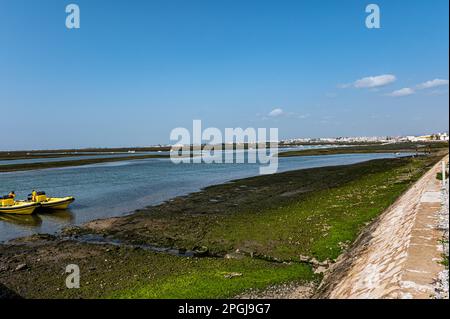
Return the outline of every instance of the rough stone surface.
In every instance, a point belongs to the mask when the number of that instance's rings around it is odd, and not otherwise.
[[[442,208],[439,213],[438,218],[439,216],[438,228],[442,230],[444,234],[442,242],[442,252],[444,256],[448,259],[449,253],[449,181],[447,178],[446,187],[441,191]],[[449,274],[448,269],[445,269],[440,272],[436,281],[435,288],[435,298],[440,299],[449,299]]]

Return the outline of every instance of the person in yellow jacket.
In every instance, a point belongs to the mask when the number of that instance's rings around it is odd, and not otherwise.
[[[35,202],[36,201],[37,193],[34,189],[31,194],[32,194],[32,201]]]

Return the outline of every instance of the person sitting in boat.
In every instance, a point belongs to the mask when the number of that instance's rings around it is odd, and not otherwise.
[[[16,195],[14,191],[11,191],[8,195],[9,198],[15,199]]]

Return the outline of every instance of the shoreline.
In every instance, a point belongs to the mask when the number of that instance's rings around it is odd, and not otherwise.
[[[304,145],[313,145],[318,146],[331,144],[288,144],[279,146],[279,150],[278,157],[310,156],[327,155],[361,154],[380,153],[431,153],[448,148],[448,142],[429,142],[427,143],[418,143],[368,144],[354,143],[344,144],[338,143],[332,144],[340,147],[323,148],[288,151],[281,151],[285,148]],[[73,167],[103,163],[145,159],[152,158],[170,158],[170,154],[158,154],[132,155],[131,152],[129,156],[71,160],[14,164],[4,164],[0,165],[0,173],[35,170],[54,168]],[[92,149],[32,151],[0,152],[0,160],[43,159],[49,159],[70,157],[77,156],[88,156],[106,154],[126,154],[130,148],[114,148],[112,149]],[[138,152],[153,151],[157,150],[166,151],[171,149],[166,147],[159,148],[138,148],[132,149]],[[250,146],[244,144],[244,148]]]
[[[372,174],[386,179],[394,172],[410,172],[414,163],[414,174],[419,174],[419,167],[435,157],[418,159],[412,158],[376,160],[352,165],[291,171],[268,176],[257,176],[208,187],[200,191],[186,196],[178,197],[158,205],[139,210],[127,216],[93,221],[81,227],[66,230],[62,235],[80,236],[84,234],[94,234],[124,242],[132,247],[79,243],[56,236],[43,235],[15,240],[9,244],[0,244],[0,282],[22,296],[33,297],[36,288],[22,286],[26,276],[38,276],[46,296],[70,297],[73,293],[86,297],[105,296],[121,298],[130,294],[141,293],[149,297],[167,297],[174,293],[169,289],[165,296],[158,285],[165,285],[174,280],[188,280],[193,291],[200,282],[183,277],[182,273],[188,269],[197,272],[200,278],[211,276],[211,291],[207,292],[213,297],[225,296],[230,297],[243,293],[250,288],[263,288],[285,282],[302,282],[310,286],[321,277],[319,269],[326,266],[341,253],[340,242],[333,241],[332,253],[327,252],[328,240],[321,244],[321,234],[316,240],[316,253],[301,257],[304,252],[289,236],[300,236],[297,240],[316,238],[314,234],[294,234],[303,228],[285,228],[291,223],[279,221],[277,216],[285,216],[284,206],[290,211],[310,201],[317,197],[326,196],[333,189],[346,192],[355,189],[350,185],[370,182]],[[107,256],[117,254],[117,265],[110,265],[113,273],[126,273],[132,275],[131,269],[143,267],[139,260],[147,258],[161,269],[154,274],[158,279],[142,291],[126,289],[136,280],[132,278],[120,290],[86,289],[79,293],[65,290],[60,275],[53,273],[68,259],[52,257],[62,253],[60,249],[69,249],[80,263],[88,262],[92,266],[84,265],[83,269],[92,275],[99,276],[97,265]],[[179,260],[187,257],[165,256],[168,254],[149,252],[137,246],[144,244],[155,244],[160,247],[171,247],[183,250],[192,250],[204,254],[201,258],[189,258],[194,264]],[[227,294],[218,293],[214,282],[223,280],[210,272],[216,267],[223,268],[226,273],[245,273],[244,278],[230,282],[226,279]],[[27,271],[15,271],[17,259],[26,258]],[[287,237],[273,247],[270,237],[276,238],[287,232]],[[319,234],[330,233],[320,222],[316,227]],[[271,274],[259,279],[259,285],[254,282],[266,269]],[[133,264],[123,261],[123,254],[133,254],[130,260]],[[270,225],[269,238],[264,239],[267,232],[264,225]],[[198,291],[192,297],[205,297],[202,292]],[[407,180],[402,182],[402,188],[411,183]],[[42,255],[38,264],[32,259]],[[246,228],[250,228],[262,231],[255,233]],[[271,198],[267,198],[267,194],[276,191]],[[233,229],[234,233],[230,238],[228,232]],[[358,201],[348,205],[361,205]],[[406,171],[402,169],[403,165],[410,168]],[[324,177],[331,179],[324,184]],[[359,225],[352,232],[359,232]],[[172,265],[166,270],[167,262]],[[249,214],[248,209],[256,211]],[[50,268],[41,273],[46,266]],[[95,252],[94,257],[88,252]],[[283,250],[277,249],[280,244]],[[381,203],[380,210],[385,207]],[[61,287],[58,292],[55,287]],[[123,268],[125,262],[128,266]]]
[[[301,150],[282,152],[277,155],[280,157],[307,156],[320,155],[354,154],[381,153],[431,153],[438,152],[443,149],[448,149],[448,142],[430,142],[426,143],[405,143],[385,144],[352,146],[337,148],[333,148],[311,149]]]
[[[163,159],[167,159],[171,157],[168,155],[162,155],[153,154],[149,155],[141,155],[105,158],[86,159],[74,160],[63,161],[45,162],[34,163],[16,164],[12,164],[0,165],[0,173],[16,172],[21,171],[39,170],[46,169],[56,168],[75,167],[97,164],[115,162],[135,160],[149,159],[154,158]]]
[[[134,147],[128,147],[95,148],[65,149],[54,149],[32,150],[9,150],[0,151],[0,160],[5,160],[17,158],[25,158],[28,156],[37,156],[41,157],[50,156],[73,156],[98,154],[123,153],[127,153],[130,151],[137,153],[142,152],[171,151],[172,146],[135,147]],[[347,143],[339,142],[311,142],[309,143],[304,143],[280,144],[280,147],[307,146],[337,145],[361,145],[380,144],[382,143],[356,142],[345,142]],[[246,147],[251,146],[255,146],[255,144],[238,144]],[[195,146],[194,149],[198,150],[199,146]]]

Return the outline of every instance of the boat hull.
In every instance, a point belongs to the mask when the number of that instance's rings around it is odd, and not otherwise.
[[[32,203],[34,204],[16,204],[11,206],[1,207],[0,208],[0,213],[7,214],[26,215],[31,215],[35,210],[38,206],[39,205]]]
[[[40,204],[40,208],[46,210],[62,210],[67,209],[70,204],[75,200],[73,197],[67,197],[63,198],[49,198],[47,201],[39,203]]]

